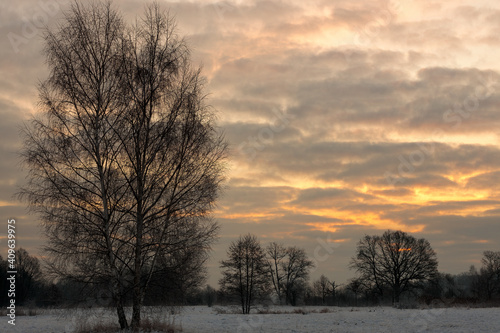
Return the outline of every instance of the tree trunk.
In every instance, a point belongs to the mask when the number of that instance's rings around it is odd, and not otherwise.
[[[113,247],[110,238],[110,215],[108,207],[108,195],[106,185],[104,181],[105,177],[101,159],[101,154],[98,145],[96,148],[97,162],[100,180],[100,185],[102,196],[103,212],[105,224],[105,239],[110,269],[114,275],[115,281],[112,285],[112,295],[116,305],[118,319],[121,330],[125,330],[129,328],[124,310],[122,289],[121,286],[119,274],[117,271],[114,258]],[[97,137],[94,141],[98,142]]]
[[[140,287],[134,287],[133,300],[133,312],[132,317],[131,326],[134,332],[138,332],[140,327],[141,315],[141,306],[142,304]],[[134,277],[134,281],[136,280]]]
[[[120,295],[117,299],[117,304],[116,306],[118,318],[121,330],[125,330],[128,329],[128,325],[124,310],[122,298]]]
[[[395,304],[399,304],[400,300],[400,287],[398,286],[397,285],[394,289],[393,305]]]
[[[135,249],[134,276],[133,299],[133,310],[132,317],[131,326],[134,331],[139,331],[140,324],[141,318],[142,296],[141,275],[141,260],[142,244],[143,222],[143,217],[140,212],[137,217],[137,222],[136,233],[137,231]],[[138,211],[143,208],[140,203],[138,206]]]
[[[117,276],[117,278],[112,285],[112,296],[115,303],[119,323],[121,331],[122,330],[126,330],[129,328],[128,324],[124,310],[124,306],[122,289],[119,282]]]
[[[142,295],[141,280],[140,273],[141,275],[140,264],[140,258],[138,261],[136,258],[136,262],[135,269],[136,269],[134,277],[133,298],[133,310],[132,317],[131,326],[134,331],[138,331],[140,326],[141,317]],[[139,262],[139,264],[136,263]]]

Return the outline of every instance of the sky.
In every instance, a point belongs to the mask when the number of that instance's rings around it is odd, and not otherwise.
[[[313,281],[323,273],[331,280],[344,283],[356,274],[347,267],[359,240],[365,235],[378,235],[389,229],[405,231],[417,238],[427,238],[437,254],[440,271],[454,274],[468,271],[470,264],[479,267],[483,250],[500,250],[500,36],[500,2],[483,0],[417,1],[355,1],[351,0],[307,1],[194,1],[188,2],[159,2],[176,17],[179,31],[191,47],[193,63],[203,66],[208,103],[218,110],[218,123],[230,144],[227,180],[213,215],[222,227],[208,263],[209,283],[215,287],[220,276],[219,261],[224,259],[230,242],[249,232],[257,235],[264,246],[273,241],[304,248],[316,265],[311,275]],[[0,1],[0,219],[0,252],[5,258],[7,218],[17,219],[18,244],[37,256],[45,241],[35,215],[28,215],[25,204],[12,197],[27,175],[20,167],[20,127],[37,109],[37,83],[45,79],[48,72],[43,56],[42,25],[56,25],[68,4],[67,0],[25,0],[18,2]],[[113,2],[129,21],[142,14],[144,1],[117,1]]]

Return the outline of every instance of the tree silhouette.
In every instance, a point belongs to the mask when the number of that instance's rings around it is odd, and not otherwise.
[[[124,309],[125,296],[132,291],[132,318],[129,326],[136,330],[140,325],[142,300],[153,276],[166,268],[160,266],[175,254],[201,252],[201,256],[192,255],[194,263],[204,264],[204,255],[215,238],[218,225],[208,217],[217,197],[222,178],[226,144],[214,125],[214,111],[205,104],[200,70],[191,67],[188,48],[176,32],[174,20],[155,5],[146,7],[144,17],[132,26],[126,25],[117,11],[108,3],[83,4],[75,2],[58,28],[45,34],[45,53],[50,72],[49,78],[39,85],[41,112],[25,127],[23,157],[29,172],[28,185],[21,190],[21,196],[40,217],[49,240],[47,248],[52,272],[60,276],[69,277],[88,284],[109,284],[121,328],[129,328]]]
[[[269,284],[268,265],[265,258],[265,253],[256,237],[250,234],[240,237],[237,241],[233,241],[228,250],[228,259],[220,262],[223,276],[219,282],[222,290],[228,294],[237,296],[240,302],[243,314],[248,314],[254,301],[267,295],[269,291]]]
[[[309,276],[309,270],[314,267],[314,263],[308,259],[304,249],[296,247],[285,247],[281,244],[271,242],[266,249],[269,271],[273,287],[278,297],[280,304],[284,295],[286,304],[290,304],[295,305],[298,295],[302,293]]]
[[[437,262],[436,255],[429,242],[424,239],[416,239],[404,232],[400,231],[387,231],[381,236],[366,236],[359,241],[357,245],[356,256],[352,258],[350,266],[360,274],[363,281],[370,282],[382,293],[385,287],[392,289],[393,302],[398,303],[402,293],[422,286],[422,283],[437,275]]]
[[[500,295],[500,251],[496,252],[492,251],[484,251],[481,261],[483,265],[480,270],[479,275],[479,287],[482,292],[487,300],[491,300],[496,294]]]

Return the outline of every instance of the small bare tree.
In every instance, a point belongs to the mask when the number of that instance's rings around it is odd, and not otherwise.
[[[335,282],[330,282],[330,281],[325,275],[321,275],[321,277],[317,280],[313,282],[313,290],[316,296],[320,297],[321,299],[322,305],[325,305],[327,303],[327,299],[329,296],[333,297],[335,289]]]
[[[285,273],[282,267],[283,262],[287,256],[287,252],[285,247],[281,244],[275,242],[271,242],[266,249],[266,253],[268,261],[269,271],[273,288],[278,298],[279,303],[281,304],[283,296],[284,286]]]
[[[231,243],[227,254],[229,259],[220,262],[223,276],[219,282],[221,289],[230,295],[238,296],[241,306],[243,314],[249,314],[254,301],[262,298],[268,294],[269,290],[269,284],[268,265],[266,261],[265,254],[257,238],[253,235],[248,234],[239,238],[237,241]]]
[[[290,304],[295,305],[298,294],[309,278],[309,270],[314,267],[314,263],[308,259],[304,249],[296,247],[290,247],[286,248],[281,244],[273,242],[266,249],[269,270],[272,283],[281,305],[282,297],[284,296],[286,304]]]
[[[480,292],[483,294],[485,299],[489,301],[496,295],[500,295],[500,251],[496,252],[492,251],[484,251],[482,260],[481,261],[483,265],[480,270],[478,278]]]
[[[191,67],[188,47],[176,33],[175,22],[155,5],[147,7],[143,19],[133,26],[127,26],[109,3],[82,4],[75,2],[56,31],[47,31],[45,52],[51,75],[39,87],[41,113],[26,126],[23,156],[29,171],[29,182],[20,194],[40,216],[49,240],[47,249],[52,269],[56,274],[91,284],[110,283],[121,329],[129,328],[123,307],[126,296],[132,291],[133,311],[130,326],[135,330],[139,329],[143,299],[152,277],[166,270],[162,264],[172,263],[171,258],[193,258],[191,263],[200,269],[217,232],[217,224],[208,216],[217,197],[223,174],[226,144],[214,125],[214,111],[205,104],[200,70]]]
[[[283,270],[285,274],[285,290],[286,302],[287,304],[296,305],[297,301],[297,295],[303,291],[301,287],[305,286],[307,281],[309,278],[309,270],[314,267],[313,261],[308,259],[307,255],[304,249],[293,246],[287,249],[287,259],[283,264]]]
[[[387,231],[381,236],[366,236],[358,242],[356,256],[351,259],[351,268],[355,269],[360,274],[363,281],[368,281],[375,284],[376,287],[381,293],[384,287],[390,288],[393,293],[393,302],[398,303],[402,293],[422,286],[422,283],[434,277],[437,273],[437,262],[436,255],[429,242],[424,239],[416,239],[404,232],[400,231]]]
[[[350,280],[346,286],[346,289],[350,291],[354,294],[355,304],[355,306],[358,306],[358,297],[365,287],[365,286],[360,278],[354,278]]]
[[[35,291],[41,282],[42,273],[39,261],[36,257],[32,256],[23,248],[19,248],[16,252],[16,268],[17,272],[16,279],[16,299],[19,304],[24,305],[30,298],[34,298]]]

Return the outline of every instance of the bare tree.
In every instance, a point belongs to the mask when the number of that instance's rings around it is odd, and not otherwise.
[[[254,301],[265,296],[269,291],[269,284],[268,265],[265,257],[265,253],[256,237],[249,234],[239,238],[237,241],[232,242],[227,253],[228,259],[221,262],[222,271],[223,276],[219,282],[222,290],[228,294],[238,296],[242,309],[242,314],[248,314]]]
[[[281,304],[283,296],[284,286],[285,273],[282,266],[284,261],[287,256],[287,249],[281,244],[275,242],[271,242],[266,249],[266,253],[268,261],[269,271],[273,288],[278,298],[279,303]]]
[[[362,292],[365,287],[362,280],[358,278],[354,278],[349,281],[350,282],[346,285],[346,289],[351,291],[354,295],[355,301],[355,306],[358,306],[358,295]]]
[[[32,256],[23,248],[19,248],[16,252],[16,269],[17,273],[16,278],[16,296],[17,302],[22,305],[26,303],[29,299],[34,299],[34,295],[39,283],[41,282],[42,273],[39,261],[36,257]]]
[[[378,261],[379,259],[379,250],[378,245],[379,241],[379,237],[366,235],[363,239],[359,241],[357,248],[357,254],[356,263],[353,258],[351,262],[351,268],[354,268],[360,272],[366,283],[372,285],[374,290],[376,290],[381,296],[383,294],[385,283],[380,273],[380,269]]]
[[[124,281],[127,263],[121,259],[127,256],[121,245],[126,213],[121,203],[127,198],[124,181],[119,178],[113,163],[120,149],[119,139],[111,127],[118,118],[121,91],[120,78],[115,75],[122,66],[117,52],[121,47],[123,23],[120,17],[109,5],[92,4],[85,8],[76,2],[57,31],[47,33],[45,37],[45,53],[50,70],[50,77],[39,86],[41,115],[32,119],[24,132],[25,137],[23,156],[29,171],[29,183],[21,192],[21,196],[27,200],[33,210],[39,213],[49,240],[47,249],[52,272],[87,283],[110,281],[121,328],[127,327],[123,306],[123,299],[125,290]]]
[[[181,227],[186,221],[204,216],[210,211],[216,198],[222,170],[220,161],[224,158],[226,145],[214,129],[212,110],[204,103],[203,84],[199,69],[191,69],[188,49],[183,40],[177,37],[174,21],[154,5],[147,8],[145,17],[127,37],[123,46],[124,79],[129,105],[125,108],[123,128],[118,131],[123,150],[117,164],[132,196],[134,205],[130,212],[133,219],[133,226],[130,231],[135,243],[133,245],[134,299],[132,326],[136,326],[140,318],[140,305],[144,289],[153,273],[157,259],[169,251],[168,247],[160,246],[176,239],[169,237],[169,231]],[[149,273],[147,279],[141,283],[141,275],[144,268]]]
[[[281,244],[273,242],[269,244],[266,250],[267,257],[271,280],[275,291],[279,299],[280,305],[284,295],[286,304],[290,304],[295,305],[297,297],[303,290],[302,289],[309,277],[309,270],[314,267],[314,263],[308,259],[304,249],[296,247],[290,247],[286,248]]]
[[[387,287],[391,289],[393,294],[393,302],[399,302],[400,296],[403,292],[408,291],[421,286],[426,281],[433,277],[437,274],[437,262],[436,255],[427,240],[423,239],[417,239],[401,231],[387,231],[381,236],[366,236],[358,242],[356,256],[351,259],[351,267],[361,274],[361,279],[374,283],[377,289],[382,292],[383,288]]]
[[[321,277],[317,280],[313,282],[313,288],[314,292],[317,296],[321,298],[322,305],[325,305],[327,303],[327,299],[330,295],[331,296],[333,297],[335,290],[335,282],[330,282],[330,281],[326,276],[322,275],[321,276]]]
[[[213,230],[208,230],[201,228],[197,221],[192,221],[183,225],[179,223],[174,226],[178,227],[170,232],[168,243],[170,248],[159,255],[157,261],[157,266],[153,271],[151,275],[146,297],[151,301],[173,304],[180,304],[184,302],[188,293],[203,285],[206,280],[206,269],[205,264],[208,258],[208,251],[200,249],[200,246],[208,246],[212,240],[217,229],[215,224],[209,225]],[[149,276],[143,276],[145,280]]]
[[[208,307],[212,307],[215,302],[216,302],[217,298],[217,292],[214,288],[209,285],[206,285],[205,289],[202,292],[203,301]]]
[[[81,4],[75,1],[58,30],[47,32],[45,52],[50,70],[50,77],[39,86],[41,113],[26,126],[23,156],[29,171],[29,182],[20,194],[40,216],[49,240],[47,249],[51,259],[50,265],[55,273],[87,283],[101,283],[109,281],[121,329],[129,328],[123,307],[126,294],[133,290],[133,312],[130,326],[136,330],[140,324],[142,302],[150,281],[165,260],[180,251],[186,253],[207,252],[215,237],[218,225],[208,217],[216,199],[222,177],[226,146],[214,123],[214,111],[204,103],[203,84],[199,69],[191,68],[188,48],[177,35],[173,20],[155,5],[146,8],[145,17],[132,27],[127,27],[115,9],[108,3]]]
[[[309,277],[309,270],[314,267],[313,261],[309,260],[304,249],[293,246],[287,249],[287,260],[282,265],[285,276],[285,281],[284,285],[285,291],[286,303],[289,304],[296,305],[297,299],[297,295],[301,293],[300,287],[305,285]]]
[[[486,300],[491,300],[496,294],[500,294],[500,251],[496,252],[492,251],[484,251],[482,260],[481,261],[483,265],[480,270],[478,278],[478,283],[479,291],[484,295]]]

